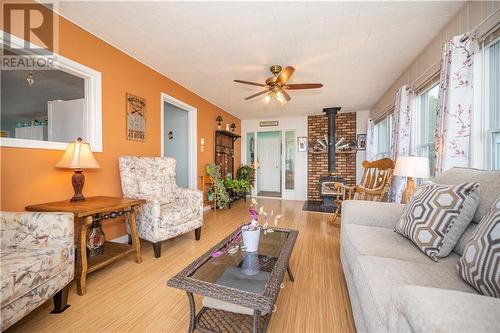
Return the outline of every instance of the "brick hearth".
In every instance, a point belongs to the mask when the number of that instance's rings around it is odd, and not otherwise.
[[[318,184],[320,177],[328,175],[328,155],[326,152],[321,154],[313,154],[308,151],[308,200],[321,200],[318,189]],[[345,142],[356,143],[356,112],[337,113],[335,124],[336,128],[336,142],[342,137],[345,137]],[[336,153],[335,171],[348,182],[347,183],[351,186],[355,185],[356,177],[356,152],[350,152],[348,153]],[[309,143],[313,143],[319,138],[323,138],[327,133],[328,129],[326,113],[321,115],[308,116],[308,137]]]

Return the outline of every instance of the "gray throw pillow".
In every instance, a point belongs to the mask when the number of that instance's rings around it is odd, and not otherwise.
[[[500,198],[498,198],[491,208],[490,213],[484,216],[471,239],[468,242],[463,255],[460,259],[457,265],[458,272],[465,281],[479,292],[484,295],[500,298]]]
[[[417,247],[434,261],[449,255],[465,230],[470,223],[479,203],[479,184],[474,182],[455,185],[445,185],[430,183],[424,185],[419,188],[406,206],[396,226],[395,231],[412,241]]]

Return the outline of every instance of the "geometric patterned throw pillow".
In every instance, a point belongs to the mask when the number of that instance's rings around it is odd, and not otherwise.
[[[475,183],[464,183],[456,185],[446,185],[430,183],[422,186],[417,190],[409,202],[404,208],[401,216],[396,226],[395,231],[412,241],[419,249],[433,260],[438,262],[438,258],[447,256],[451,251],[467,226],[471,221],[478,203],[479,184]],[[454,244],[449,243],[452,238]]]
[[[460,259],[457,265],[458,272],[466,282],[477,290],[481,294],[500,298],[500,198],[498,198],[491,208],[490,213],[484,216],[472,237],[467,244],[463,255]]]

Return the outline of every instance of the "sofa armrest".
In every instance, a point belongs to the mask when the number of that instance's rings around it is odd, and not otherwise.
[[[401,286],[393,292],[388,311],[388,332],[500,332],[500,299],[467,292],[418,286]]]
[[[70,213],[51,213],[29,212],[1,212],[1,248],[11,247],[28,248],[42,246],[73,247],[74,243],[74,216]]]
[[[377,227],[394,228],[400,216],[405,205],[401,204],[381,202],[354,200],[347,200],[342,202],[341,224],[354,224],[372,226]]]

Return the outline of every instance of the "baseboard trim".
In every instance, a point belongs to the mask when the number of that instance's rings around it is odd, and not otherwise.
[[[128,234],[126,234],[124,235],[111,240],[111,242],[119,243],[123,243],[127,244],[128,242]]]

